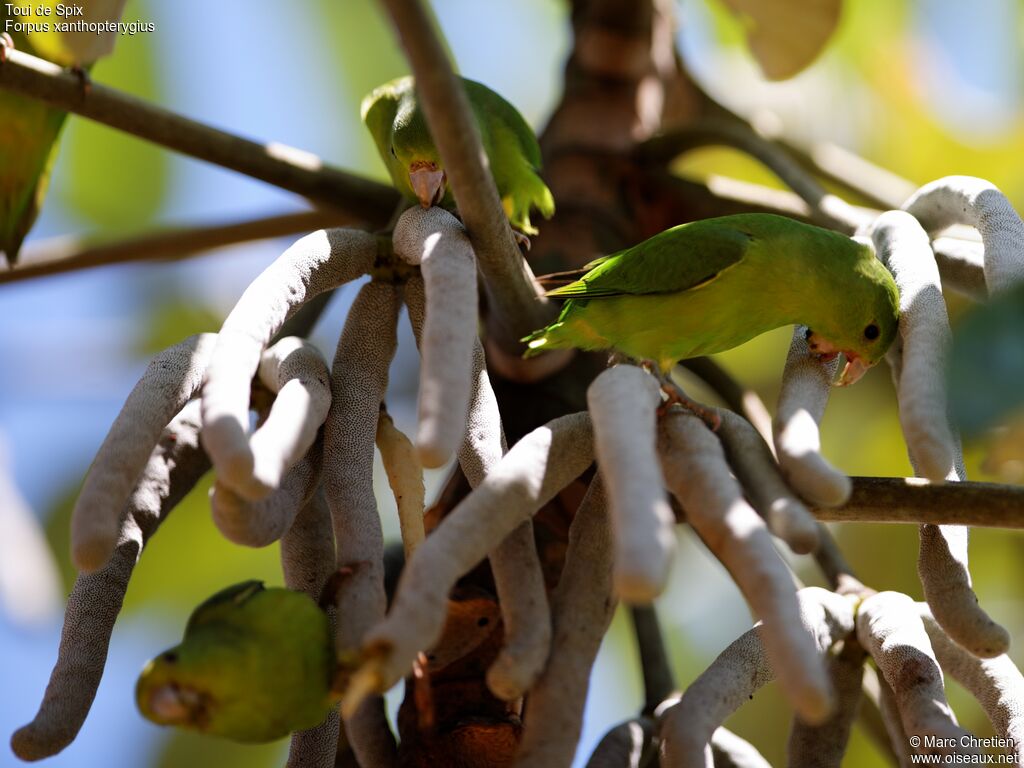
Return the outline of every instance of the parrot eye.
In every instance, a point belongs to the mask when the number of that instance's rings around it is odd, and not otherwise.
[[[864,330],[864,336],[867,340],[872,341],[878,338],[880,334],[880,330],[876,324],[872,323],[867,326]]]
[[[176,653],[170,651],[163,654],[163,658],[166,662],[171,663],[175,663],[178,658]]]

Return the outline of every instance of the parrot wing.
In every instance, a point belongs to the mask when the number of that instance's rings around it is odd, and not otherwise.
[[[265,590],[264,582],[256,580],[249,580],[226,588],[215,594],[196,607],[188,619],[185,631],[186,637],[195,628],[224,616],[256,594]]]
[[[548,292],[548,296],[560,298],[601,298],[628,295],[672,293],[688,290],[713,280],[725,270],[741,261],[756,239],[754,234],[718,221],[714,223],[694,222],[671,229],[630,249],[594,260],[584,267],[587,271],[579,280]]]

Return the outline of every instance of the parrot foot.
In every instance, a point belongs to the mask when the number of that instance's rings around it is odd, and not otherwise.
[[[712,432],[717,432],[721,425],[721,417],[716,409],[701,404],[685,396],[674,383],[667,385],[663,384],[662,391],[665,399],[656,411],[659,419],[667,415],[673,406],[678,405],[701,419]]]
[[[13,39],[9,33],[5,32],[0,33],[0,63],[7,62],[9,51],[15,49],[15,45]]]
[[[702,420],[712,432],[717,432],[721,424],[721,418],[716,409],[704,405],[688,397],[679,386],[672,379],[669,373],[664,373],[656,362],[649,360],[643,360],[640,366],[656,377],[661,382],[661,389],[664,399],[656,412],[659,419],[667,415],[673,406],[678,405],[687,410]]]
[[[531,242],[528,236],[522,232],[512,227],[512,234],[517,245],[524,254],[529,252],[531,248]]]

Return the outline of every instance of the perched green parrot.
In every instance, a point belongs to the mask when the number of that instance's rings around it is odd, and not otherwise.
[[[37,216],[46,192],[50,170],[56,155],[56,140],[67,114],[39,102],[5,91],[0,91],[0,250],[5,254],[9,264],[15,264],[22,243]],[[27,37],[15,31],[10,37],[14,47],[24,52],[36,54]],[[0,2],[0,22],[6,22],[8,14]],[[0,58],[6,54],[0,50]]]
[[[850,385],[881,358],[897,334],[898,290],[890,274],[866,246],[837,233],[771,214],[741,214],[687,223],[668,230],[626,250],[595,260],[574,274],[581,277],[547,294],[568,299],[555,323],[526,337],[528,356],[556,348],[613,349],[636,359],[653,361],[666,374],[678,360],[725,351],[771,329],[790,324],[807,324],[810,349],[827,360],[842,352],[848,360],[838,383]]]
[[[363,99],[361,110],[362,118],[373,138],[397,189],[408,199],[417,200],[425,207],[438,204],[450,209],[454,206],[442,163],[416,96],[413,77],[403,77],[380,86]],[[551,193],[538,174],[541,163],[540,149],[533,131],[515,108],[499,95],[482,84],[463,78],[462,82],[475,116],[493,177],[507,215],[513,227],[527,234],[538,233],[530,220],[530,209],[535,206],[546,219],[553,215],[555,206]]]
[[[249,581],[224,589],[197,607],[188,621],[182,642],[147,663],[136,685],[137,706],[146,718],[161,725],[175,725],[243,742],[266,742],[321,723],[339,697],[331,690],[336,670],[333,640],[327,616],[308,595],[283,588],[265,588],[260,581]]]

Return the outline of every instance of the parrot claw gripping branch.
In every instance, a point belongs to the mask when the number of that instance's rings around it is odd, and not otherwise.
[[[805,327],[794,332],[769,443],[745,418],[717,408],[718,432],[678,406],[662,410],[658,379],[633,364],[614,365],[599,374],[586,390],[586,410],[555,417],[509,446],[487,367],[533,381],[566,363],[566,352],[521,362],[518,340],[551,320],[551,309],[518,251],[464,96],[419,2],[385,0],[410,59],[459,213],[413,206],[399,216],[389,237],[354,229],[319,230],[299,240],[250,284],[217,333],[193,337],[157,355],[127,400],[90,469],[72,517],[72,554],[80,573],[69,598],[58,658],[37,716],[11,738],[17,756],[37,761],[69,745],[86,717],[103,670],[110,635],[135,563],[159,524],[211,466],[217,475],[210,503],[217,528],[234,543],[257,547],[280,541],[285,584],[323,604],[330,618],[335,669],[323,723],[294,727],[288,766],[332,766],[342,744],[364,768],[413,765],[415,745],[460,737],[436,730],[431,710],[400,720],[398,743],[384,715],[382,693],[404,677],[424,711],[433,707],[432,679],[467,654],[442,652],[460,578],[488,559],[501,622],[489,641],[485,700],[515,732],[501,764],[538,768],[567,768],[575,757],[592,666],[618,601],[647,606],[665,590],[676,543],[676,523],[685,520],[731,575],[758,620],[681,693],[608,732],[589,765],[768,765],[755,748],[721,726],[734,711],[773,678],[795,711],[789,763],[839,766],[860,701],[865,660],[881,671],[881,716],[899,755],[909,734],[933,736],[955,752],[964,734],[943,696],[944,669],[979,700],[998,734],[1024,746],[1024,679],[1006,655],[1009,635],[978,606],[967,567],[967,527],[922,523],[919,568],[926,603],[892,592],[874,593],[855,580],[814,514],[846,504],[857,484],[822,457],[819,429],[838,361],[817,355]],[[805,199],[812,219],[850,235],[861,228],[900,289],[899,336],[888,355],[914,472],[934,483],[965,483],[960,440],[947,420],[945,386],[936,372],[950,339],[940,275],[969,296],[995,296],[1024,279],[1024,224],[997,189],[978,179],[952,176],[921,188],[900,210],[869,217],[821,189],[782,153],[752,151]],[[277,334],[312,298],[367,275],[344,325],[331,366],[309,342]],[[421,356],[417,430],[413,441],[396,429],[384,407],[401,306],[405,305]],[[385,590],[384,543],[373,485],[374,450],[379,450],[397,503],[406,562],[389,608]],[[534,540],[533,518],[546,504],[577,490],[561,575],[550,590]],[[470,489],[426,537],[422,469],[441,467],[454,456]],[[798,554],[815,553],[834,589],[798,586],[772,536]],[[981,247],[940,237],[955,223],[979,229]],[[485,342],[479,336],[478,272],[487,302]],[[274,396],[269,408],[252,402],[253,381]],[[250,411],[261,421],[250,435]]]

